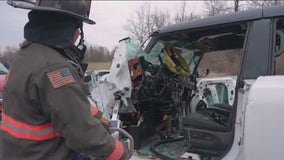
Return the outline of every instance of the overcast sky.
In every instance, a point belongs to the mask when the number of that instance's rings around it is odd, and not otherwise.
[[[92,8],[90,18],[94,20],[98,24],[92,25],[85,24],[84,27],[85,34],[85,38],[87,42],[93,45],[98,45],[106,47],[110,50],[117,44],[119,40],[126,37],[131,35],[123,28],[127,23],[127,18],[129,18],[131,14],[134,14],[138,7],[145,3],[150,3],[152,7],[156,6],[160,9],[167,9],[172,12],[176,10],[179,6],[181,1],[92,1]],[[23,39],[23,28],[28,19],[27,20],[27,16],[28,10],[20,9],[16,9],[7,5],[5,1],[0,1],[0,9],[1,13],[0,20],[0,49],[2,49],[6,46],[17,46]],[[203,1],[188,1],[188,6],[196,12],[201,12]]]

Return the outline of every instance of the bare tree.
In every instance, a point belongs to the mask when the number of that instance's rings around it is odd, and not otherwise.
[[[164,11],[159,10],[156,8],[152,9],[151,5],[149,3],[145,3],[139,7],[136,11],[134,15],[133,15],[128,19],[127,20],[127,24],[125,27],[125,29],[134,35],[141,43],[152,33],[156,30],[160,28],[170,24],[170,16],[167,10],[163,12]]]
[[[204,1],[204,2],[206,9],[206,14],[209,16],[213,16],[226,13],[230,11],[230,9],[227,5],[227,1],[213,0],[208,0]]]
[[[283,4],[283,0],[247,0],[247,3],[248,7],[256,8],[263,7],[267,7],[275,5]]]
[[[247,7],[247,3],[246,0],[233,0],[234,4],[232,5],[234,5],[232,10],[235,12],[236,12],[247,9],[246,5]]]
[[[154,32],[154,31],[163,27],[171,24],[171,17],[168,10],[165,10],[164,12],[160,10],[155,7],[154,13],[151,16],[151,17],[153,21],[153,25],[154,23],[152,30],[148,30],[150,34],[151,33]]]
[[[17,51],[18,51],[18,48],[11,46],[6,46],[2,52],[0,58],[0,62],[7,62],[9,63],[13,62],[15,56]]]
[[[136,36],[136,37],[139,41],[143,41],[146,34],[146,26],[148,25],[143,22],[147,21],[146,14],[146,10],[149,9],[150,6],[148,4],[145,6],[139,6],[141,7],[137,10],[136,11],[134,15],[130,15],[132,16],[128,19],[127,20],[127,26],[125,26],[125,29],[131,33]],[[145,23],[149,23],[151,22],[147,22]],[[150,27],[149,25],[148,27]]]
[[[239,11],[240,1],[241,0],[234,0],[234,11],[237,12]]]
[[[247,5],[247,4],[246,0],[229,0],[228,2],[227,0],[227,4],[228,6],[226,10],[225,8],[226,12],[237,12],[243,10],[245,10]]]
[[[100,46],[94,46],[90,45],[87,50],[85,54],[84,61],[87,62],[110,62],[112,60],[112,56],[113,56],[106,47]]]
[[[175,23],[179,23],[180,22],[192,20],[197,19],[201,18],[200,17],[199,15],[194,14],[194,12],[189,12],[191,13],[186,12],[190,9],[189,8],[187,5],[186,1],[182,1],[178,10],[179,12],[176,13],[174,19]]]

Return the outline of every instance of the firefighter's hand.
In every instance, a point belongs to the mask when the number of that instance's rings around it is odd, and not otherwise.
[[[109,133],[111,133],[109,124],[109,120],[107,118],[103,117],[102,117],[99,119],[102,124],[108,132]]]
[[[102,116],[99,120],[103,123],[108,124],[109,124],[109,120],[106,118]]]

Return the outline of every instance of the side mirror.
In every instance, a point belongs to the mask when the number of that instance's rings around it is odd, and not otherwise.
[[[197,71],[197,76],[200,77],[206,77],[209,73],[209,69],[207,68],[198,68]]]

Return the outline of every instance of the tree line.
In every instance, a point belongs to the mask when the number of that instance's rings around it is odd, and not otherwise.
[[[105,47],[99,46],[93,46],[91,45],[86,48],[88,48],[85,54],[84,62],[108,62],[112,61],[114,50],[110,51]],[[7,46],[1,51],[0,49],[0,61],[2,64],[5,63],[12,63],[13,59],[16,54],[18,50],[18,48],[13,46]]]
[[[194,3],[191,1],[180,1],[179,9],[178,7],[173,14],[168,10],[162,10],[157,7],[153,6],[148,2],[144,3],[135,10],[135,12],[130,15],[124,28],[130,33],[133,38],[137,39],[142,44],[148,37],[151,34],[155,31],[165,26],[182,22],[194,20],[202,18],[209,16],[214,16],[222,14],[226,14],[232,12],[237,12],[242,10],[246,10],[251,8],[271,6],[281,4],[284,2],[283,0],[228,0],[224,1],[218,0],[203,0],[204,5],[204,9],[202,13],[197,13],[191,8],[190,3]],[[101,46],[93,46],[89,45],[87,50],[84,61],[89,62],[110,62],[112,59],[114,53],[114,49],[110,51],[106,48]],[[18,49],[17,47],[8,46],[1,50],[0,51],[0,62],[4,63],[5,62],[11,63]]]

